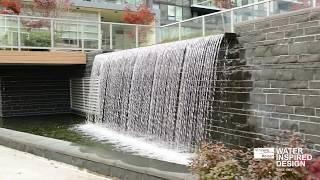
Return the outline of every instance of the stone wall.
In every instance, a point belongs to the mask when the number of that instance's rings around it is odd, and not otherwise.
[[[253,144],[258,146],[261,143],[270,142],[273,135],[278,135],[284,130],[294,130],[302,133],[312,149],[320,150],[320,36],[320,8],[304,10],[240,24],[236,28],[240,47],[234,47],[226,61],[227,66],[224,72],[220,69],[219,72],[226,75],[227,79],[220,78],[216,88],[216,99],[212,102],[214,114],[210,119],[207,136],[214,139],[223,140],[233,144],[244,146]]]

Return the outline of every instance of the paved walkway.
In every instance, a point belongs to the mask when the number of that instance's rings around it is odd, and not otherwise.
[[[86,172],[85,170],[80,170],[76,167],[62,163],[50,160],[27,153],[19,151],[2,146],[0,146],[0,180],[111,180],[111,179]]]

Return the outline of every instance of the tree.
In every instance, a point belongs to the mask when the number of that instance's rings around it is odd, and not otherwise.
[[[289,9],[293,11],[303,9],[305,8],[312,7],[312,1],[308,0],[298,0],[297,2],[290,6],[292,7]],[[320,6],[320,1],[318,0],[316,0],[316,6]]]
[[[155,19],[154,15],[149,7],[144,4],[142,4],[137,7],[137,11],[136,12],[132,11],[129,7],[126,7],[123,18],[124,22],[132,24],[138,24],[149,25],[153,23]]]
[[[40,14],[45,17],[59,17],[61,14],[66,12],[69,11],[70,7],[72,6],[72,2],[69,0],[33,0],[33,11]]]
[[[0,4],[0,5],[4,7],[4,9],[0,11],[0,14],[12,14],[19,15],[21,13],[21,9],[22,7],[21,2],[18,0],[11,1],[9,0],[2,0]]]
[[[129,7],[126,8],[123,16],[123,21],[130,24],[135,24],[150,25],[155,22],[155,17],[151,10],[147,5],[143,4],[142,4],[138,6],[136,11],[131,10]],[[145,27],[141,27],[138,29],[139,39],[138,38],[139,43],[144,42],[147,38],[148,31],[151,31],[151,28],[147,26],[143,26]],[[135,30],[131,31],[126,34],[131,38],[135,38]]]
[[[234,7],[234,2],[233,4],[232,0],[214,0],[212,1],[215,6],[219,8],[230,9]]]
[[[43,17],[55,17],[53,18],[59,17],[64,13],[68,12],[72,5],[72,2],[69,0],[33,0],[33,15],[35,14],[39,14]],[[24,19],[21,21],[24,26],[30,28],[35,28],[47,27],[51,26],[49,20],[45,19]]]

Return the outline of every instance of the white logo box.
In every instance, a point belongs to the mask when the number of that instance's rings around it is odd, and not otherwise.
[[[275,149],[273,148],[254,148],[254,159],[274,159],[274,155]]]

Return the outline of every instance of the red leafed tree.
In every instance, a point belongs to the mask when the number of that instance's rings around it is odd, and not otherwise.
[[[42,16],[47,17],[58,17],[62,14],[68,11],[72,5],[72,2],[69,0],[33,0],[33,10],[37,13],[41,13]]]
[[[129,7],[126,8],[123,16],[123,21],[130,24],[135,24],[150,25],[155,22],[155,17],[150,8],[144,4],[142,4],[138,6],[136,11],[131,10]],[[145,26],[138,29],[139,37],[138,41],[140,42],[144,42],[147,38],[148,31],[152,30],[149,28],[151,27]],[[131,38],[135,38],[135,30],[133,31],[127,32],[127,35]]]
[[[312,7],[312,1],[308,0],[298,0],[297,3],[293,4],[290,9],[291,10],[298,10],[310,7]],[[320,6],[320,1],[318,0],[316,0],[316,6]]]
[[[153,23],[155,19],[154,15],[149,7],[144,4],[140,4],[142,5],[139,5],[136,12],[131,10],[129,7],[127,7],[124,13],[124,14],[123,18],[124,22],[132,24],[139,24],[148,25]]]
[[[59,17],[64,13],[68,12],[69,10],[73,4],[72,4],[71,0],[33,0],[33,14],[39,14],[44,17]],[[31,28],[29,29],[34,28],[48,27],[51,25],[50,24],[49,20],[45,19],[24,19],[23,18],[22,23],[25,27]]]
[[[0,11],[0,14],[14,14],[19,15],[21,11],[22,6],[20,1],[18,0],[12,0],[14,1],[8,0],[2,0],[0,4],[1,4],[2,7],[4,7],[4,9]]]
[[[219,8],[230,9],[234,7],[234,4],[232,0],[213,0],[212,2],[215,6]]]

